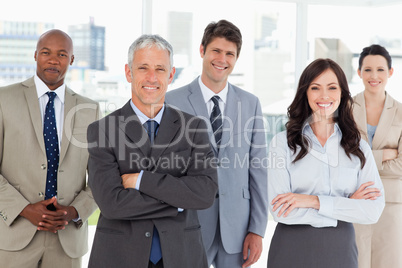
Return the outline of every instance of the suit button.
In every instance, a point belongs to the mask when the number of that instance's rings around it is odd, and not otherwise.
[[[38,193],[39,197],[43,197],[44,195],[44,193],[40,192],[39,191],[39,195]]]
[[[150,236],[151,238],[151,233],[150,232],[146,232],[145,235],[145,236],[149,238]]]
[[[41,167],[42,170],[45,170],[46,169],[46,165],[44,164],[42,164]]]

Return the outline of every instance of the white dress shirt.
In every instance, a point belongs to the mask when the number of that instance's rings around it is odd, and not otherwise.
[[[323,147],[319,142],[308,123],[303,127],[303,134],[310,140],[310,149],[306,156],[296,162],[292,163],[300,149],[295,153],[288,147],[286,131],[277,134],[271,142],[269,148],[270,165],[268,171],[268,187],[269,209],[275,220],[285,224],[306,224],[315,227],[336,227],[338,220],[355,223],[366,224],[371,224],[376,222],[380,216],[385,205],[383,187],[370,147],[363,139],[360,143],[360,147],[366,158],[366,162],[363,168],[358,157],[354,155],[348,157],[340,144],[342,134],[339,126],[335,123],[334,132]],[[320,204],[320,209],[306,208],[296,208],[286,217],[278,217],[279,207],[274,213],[272,210],[273,206],[271,202],[277,195],[290,192],[318,196]],[[369,181],[375,181],[374,187],[380,189],[382,195],[375,200],[358,200],[349,198],[362,184]]]
[[[219,107],[221,111],[222,116],[223,118],[224,114],[226,103],[228,91],[228,83],[226,83],[226,87],[222,90],[217,94],[216,94],[206,86],[202,83],[201,76],[200,76],[198,82],[199,80],[199,84],[207,109],[209,117],[210,116],[212,112],[214,105],[213,101],[211,99],[213,96],[218,95],[220,99],[219,102]]]
[[[57,95],[54,101],[55,115],[57,132],[58,136],[59,146],[59,150],[60,152],[62,138],[64,119],[64,111],[65,89],[65,84],[63,83],[62,85],[53,91]],[[48,102],[49,98],[47,92],[51,91],[43,81],[35,73],[34,80],[37,92],[41,114],[42,124],[44,124],[44,118],[46,106]]]

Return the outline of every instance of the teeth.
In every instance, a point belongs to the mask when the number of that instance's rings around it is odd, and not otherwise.
[[[332,104],[330,103],[326,104],[318,104],[318,106],[323,107],[325,108],[330,106]]]
[[[151,90],[156,89],[156,87],[145,87],[143,88]]]
[[[226,68],[222,67],[215,66],[215,68],[219,69],[220,70],[224,70]]]

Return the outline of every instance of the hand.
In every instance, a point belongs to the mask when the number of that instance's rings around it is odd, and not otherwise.
[[[57,203],[57,200],[54,196],[53,198],[45,200],[26,206],[20,214],[23,217],[27,218],[33,225],[37,226],[37,230],[47,231],[55,233],[59,230],[63,230],[70,220],[78,217],[78,214],[74,207],[68,207],[62,206]],[[46,208],[50,205],[53,204],[56,210],[55,211],[51,211]]]
[[[262,237],[256,234],[252,233],[248,233],[244,241],[243,246],[243,258],[245,262],[242,266],[242,268],[248,267],[257,262],[261,255],[263,248]]]
[[[122,177],[122,183],[125,189],[130,188],[135,188],[139,174],[140,173],[133,173],[129,174],[124,174],[120,177]]]
[[[398,150],[396,149],[383,149],[383,161],[382,159],[383,163],[385,161],[396,159],[398,156]]]
[[[319,200],[317,196],[301,194],[289,193],[284,194],[280,194],[272,200],[271,205],[274,205],[272,210],[275,212],[280,206],[281,208],[277,216],[280,217],[284,213],[283,217],[287,217],[292,210],[296,208],[313,208],[319,210],[320,206]]]
[[[381,196],[381,193],[379,189],[377,188],[367,188],[370,186],[374,185],[374,182],[372,181],[364,183],[363,183],[350,198],[351,199],[363,199],[368,200],[366,199],[373,200],[377,199],[377,197]]]

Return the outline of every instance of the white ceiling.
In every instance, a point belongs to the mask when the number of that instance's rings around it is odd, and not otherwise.
[[[397,4],[402,4],[402,0],[269,0],[267,1],[284,2],[288,2],[305,4],[322,5],[333,5],[352,6],[357,6],[374,7],[390,5]]]

